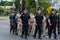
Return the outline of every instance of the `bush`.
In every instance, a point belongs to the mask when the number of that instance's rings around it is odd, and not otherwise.
[[[3,6],[5,5],[3,4],[7,1],[2,1],[1,3],[0,1],[0,5]]]
[[[3,9],[0,5],[0,16],[3,15]]]
[[[10,10],[7,10],[6,15],[10,15]]]
[[[0,12],[3,12],[3,7],[0,6]]]
[[[8,6],[13,6],[13,2],[7,2],[9,1],[5,2],[5,5]]]

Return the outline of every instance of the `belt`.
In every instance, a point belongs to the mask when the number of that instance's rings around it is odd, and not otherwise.
[[[33,23],[35,22],[30,22]]]

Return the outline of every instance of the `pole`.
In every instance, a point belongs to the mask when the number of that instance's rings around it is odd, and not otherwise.
[[[36,12],[38,8],[38,0],[35,0],[36,6]]]
[[[21,12],[22,10],[22,1],[24,0],[21,0]]]
[[[14,8],[15,4],[14,6],[14,0],[13,1],[13,10]]]

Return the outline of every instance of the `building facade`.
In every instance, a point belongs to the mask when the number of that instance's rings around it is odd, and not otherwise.
[[[51,8],[58,9],[60,9],[60,0],[51,0],[52,6],[51,4]]]
[[[16,1],[14,0],[0,0],[0,3],[7,1],[12,2]],[[7,9],[13,8],[15,5],[13,6],[6,6]],[[4,5],[0,4],[2,8],[3,7],[4,9]]]

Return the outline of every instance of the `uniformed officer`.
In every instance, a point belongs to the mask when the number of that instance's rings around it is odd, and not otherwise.
[[[39,8],[38,7],[37,12],[35,18],[36,23],[35,21],[36,27],[34,35],[34,38],[36,38],[36,35],[38,31],[38,39],[41,39],[41,35],[42,27],[43,16],[41,12],[43,11]]]
[[[19,13],[18,12],[16,16],[17,22],[17,30],[18,36],[20,36],[22,32],[22,23],[20,22],[22,22],[20,18],[21,14]]]
[[[30,15],[30,21],[29,19],[30,24],[28,33],[30,34],[31,31],[33,36],[34,35],[35,27],[35,18],[33,17],[35,17],[34,13],[31,12]]]
[[[13,35],[14,33],[14,12],[12,7],[10,10],[11,11],[10,20],[10,34],[13,30]]]
[[[47,34],[48,34],[49,29],[49,25],[48,18],[49,20],[49,15],[46,15],[46,26]]]
[[[14,29],[16,35],[18,35],[17,32],[17,21],[16,17],[17,13],[17,10],[14,10],[14,14],[15,12],[14,17],[14,27],[15,31]]]
[[[25,33],[25,39],[27,39],[28,34],[29,24],[30,14],[29,16],[27,8],[24,8],[23,10],[23,14],[21,15],[22,25],[23,23],[22,30],[22,37],[21,35],[22,39]]]
[[[43,28],[42,27],[43,32],[43,37],[47,36],[46,35],[46,18],[47,17],[43,16],[43,24],[42,22]]]
[[[49,38],[51,38],[52,30],[54,34],[54,38],[55,40],[57,35],[56,34],[56,29],[57,19],[56,12],[53,8],[52,10],[52,13],[49,17],[48,21],[49,21],[50,28],[49,29]]]
[[[60,34],[60,19],[59,14],[56,10],[56,14],[58,19],[57,24],[58,30],[58,34]]]
[[[46,15],[46,29],[48,29],[49,25],[48,18],[49,20],[49,15]]]
[[[13,26],[14,32],[12,33],[17,35],[17,25],[16,18],[16,14],[17,14],[14,9],[10,11],[13,11],[12,16],[13,14]]]
[[[60,17],[59,15],[58,22],[58,33],[60,36]]]

